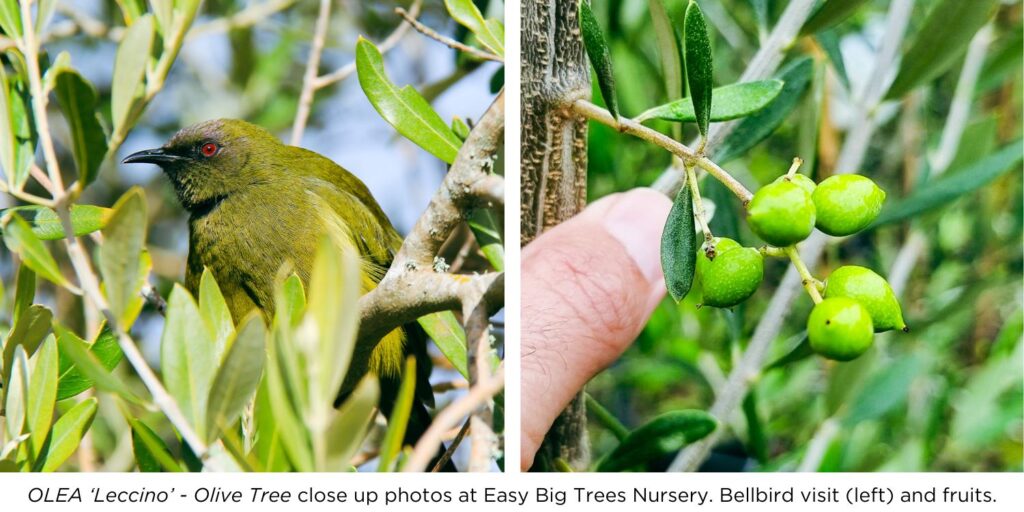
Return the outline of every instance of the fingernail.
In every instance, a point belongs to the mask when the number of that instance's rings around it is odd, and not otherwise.
[[[602,224],[608,232],[622,244],[648,282],[655,284],[661,283],[663,279],[660,254],[660,242],[665,220],[671,207],[671,203],[667,197],[651,189],[638,189],[616,196],[613,203],[605,208]]]

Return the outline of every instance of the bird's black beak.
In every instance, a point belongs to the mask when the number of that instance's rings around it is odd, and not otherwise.
[[[139,151],[132,154],[123,159],[121,163],[150,163],[160,165],[175,163],[185,159],[185,158],[168,152],[161,147],[156,149],[152,149]]]

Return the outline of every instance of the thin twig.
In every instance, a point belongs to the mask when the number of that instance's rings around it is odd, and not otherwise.
[[[309,56],[307,60],[296,116],[293,125],[290,141],[290,145],[298,145],[301,141],[309,117],[314,95],[316,90],[315,83],[318,73],[319,65],[325,42],[329,25],[329,20],[331,8],[331,0],[320,0],[319,9],[314,31],[314,35]]]
[[[187,35],[186,40],[190,41],[202,36],[224,32],[235,29],[247,28],[255,25],[275,14],[285,10],[295,4],[297,0],[269,0],[264,2],[252,4],[230,16],[220,18],[198,25]]]
[[[503,58],[499,56],[461,43],[445,36],[424,25],[402,8],[398,7],[394,11],[401,16],[420,33],[445,45],[457,51],[460,51],[482,60],[489,60],[499,62],[504,62]]]
[[[440,472],[443,467],[449,462],[457,449],[465,437],[470,427],[470,420],[467,419],[462,426],[439,460],[435,464],[431,469],[431,472]]]
[[[578,114],[616,129],[621,132],[633,135],[664,148],[685,161],[690,160],[720,181],[745,204],[752,198],[752,194],[745,186],[708,158],[699,156],[696,151],[664,134],[635,122],[629,119],[621,118],[617,120],[606,110],[586,100],[578,100],[573,103],[573,108]]]
[[[504,388],[504,364],[500,363],[488,378],[483,379],[464,396],[441,411],[434,419],[430,426],[417,443],[412,454],[404,466],[403,471],[410,472],[422,472],[433,456],[439,443],[441,443],[446,432],[455,426],[466,416],[491,399]]]
[[[316,89],[320,89],[346,79],[356,71],[356,63],[353,61],[338,69],[328,74],[319,77],[314,81]],[[378,49],[382,55],[393,49],[410,30],[411,25],[404,22],[401,22],[388,37],[377,46]],[[416,0],[411,6],[408,13],[410,17],[415,18],[419,15],[422,4],[422,0]]]

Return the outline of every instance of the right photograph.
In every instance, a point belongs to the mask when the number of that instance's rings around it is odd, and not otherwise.
[[[1024,235],[1022,196],[1022,3],[1015,0],[521,0],[521,242],[522,246],[521,467],[522,471],[932,472],[1021,471],[1024,433]]]

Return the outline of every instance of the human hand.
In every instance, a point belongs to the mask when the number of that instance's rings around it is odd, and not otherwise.
[[[524,248],[522,254],[522,418],[521,465],[524,472],[532,465],[535,453],[554,420],[587,381],[618,358],[639,333],[666,292],[660,260],[660,241],[664,223],[672,204],[668,198],[652,189],[638,189],[606,197],[592,204],[577,216],[543,234]]]

